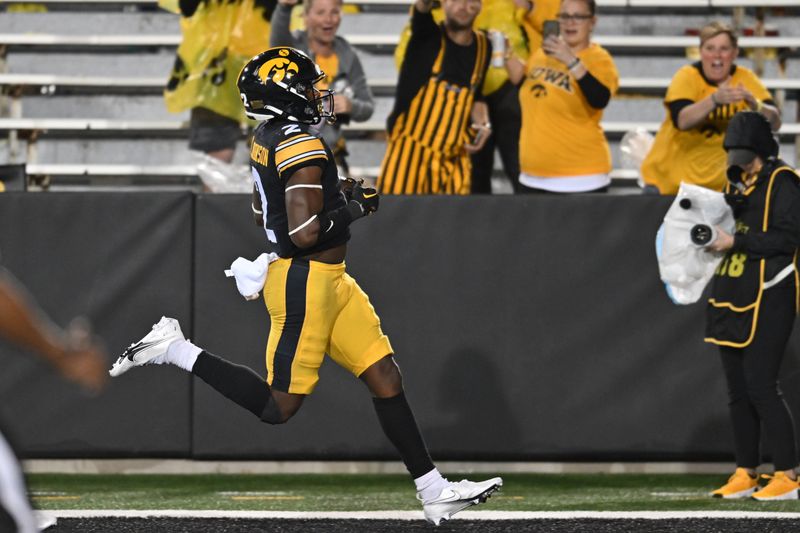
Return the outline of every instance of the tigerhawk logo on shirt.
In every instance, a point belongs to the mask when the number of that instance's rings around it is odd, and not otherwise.
[[[743,222],[741,221],[736,221],[735,228],[735,232],[738,233],[743,234],[747,234],[749,231],[749,226]]]
[[[734,103],[720,105],[715,108],[707,115],[705,123],[700,126],[700,131],[707,139],[715,136],[722,136],[726,130],[730,121],[737,112],[748,110],[746,102],[742,101]]]
[[[543,81],[551,84],[571,93],[573,92],[570,82],[570,78],[569,73],[545,67],[537,67],[528,72],[528,78],[535,81]]]

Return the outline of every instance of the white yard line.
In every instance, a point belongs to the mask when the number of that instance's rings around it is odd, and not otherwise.
[[[260,511],[173,510],[46,510],[44,514],[61,518],[209,518],[252,519],[303,519],[362,520],[366,519],[383,520],[419,520],[423,518],[422,511],[373,511],[323,512]],[[593,511],[543,511],[537,512],[515,511],[465,511],[457,515],[454,519],[479,520],[557,520],[590,519],[626,520],[635,519],[656,520],[675,519],[776,519],[795,520],[800,519],[800,513],[732,511],[645,511],[619,512]]]

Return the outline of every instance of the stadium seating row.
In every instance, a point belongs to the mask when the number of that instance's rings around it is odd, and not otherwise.
[[[157,0],[46,0],[40,3],[55,11],[77,11],[66,25],[54,24],[63,14],[14,14],[22,17],[0,24],[0,91],[13,99],[12,111],[0,120],[1,135],[31,141],[27,149],[30,173],[62,177],[109,176],[153,178],[141,183],[159,183],[158,177],[191,177],[190,158],[178,148],[188,135],[186,116],[165,116],[160,98],[171,57],[180,41],[174,16],[156,10]],[[686,52],[697,45],[696,35],[653,35],[636,29],[657,20],[670,21],[669,33],[683,32],[681,17],[687,28],[713,15],[730,12],[729,8],[776,6],[788,8],[790,19],[797,16],[800,0],[599,0],[598,5],[614,15],[595,39],[620,60],[620,98],[615,100],[603,126],[612,144],[615,166],[620,167],[618,139],[626,132],[639,127],[655,132],[663,112],[660,101],[676,67],[685,61]],[[371,176],[377,174],[375,155],[383,151],[385,117],[395,93],[395,74],[391,57],[410,0],[346,0],[364,8],[342,28],[344,35],[358,48],[377,99],[377,111],[369,122],[346,126],[346,135],[358,142],[352,163],[362,175]],[[784,113],[783,142],[792,142],[800,131],[800,122],[793,121],[800,91],[800,80],[789,71],[788,79],[771,65],[764,83],[792,103]],[[784,23],[781,36],[741,37],[740,44],[747,51],[764,51],[772,56],[779,49],[783,58],[796,56],[800,38]],[[96,157],[108,143],[133,141],[131,159],[139,162],[146,153],[148,165],[128,165],[119,159]],[[148,65],[147,70],[126,67],[110,69],[99,66],[115,56],[126,65]],[[612,175],[616,182],[635,176],[635,172],[618,167]],[[175,156],[150,157],[160,143],[158,154],[170,154],[169,143]],[[80,28],[72,27],[76,17],[87,20]],[[353,23],[357,20],[377,20],[381,25]],[[2,72],[2,58],[7,58],[10,72]],[[110,25],[91,23],[91,19],[112,21]],[[74,63],[76,68],[63,68],[60,63]],[[123,9],[121,14],[107,14],[107,10]],[[26,3],[21,0],[5,0],[5,4]],[[693,13],[684,18],[674,13]]]
[[[800,1],[796,0],[597,0],[598,6],[602,8],[607,7],[642,8],[717,8],[740,7],[800,7]],[[35,3],[45,5],[59,5],[82,4],[89,5],[122,4],[145,6],[157,6],[157,0],[45,0]],[[387,5],[406,6],[411,4],[413,0],[345,0],[346,4],[360,5],[364,6],[373,5]],[[30,0],[3,0],[8,4],[31,4]]]
[[[60,49],[108,49],[121,48],[129,51],[133,48],[152,48],[177,47],[181,39],[181,35],[67,35],[25,33],[27,34],[0,34],[0,46],[5,45],[11,49],[27,47]],[[682,52],[687,48],[697,45],[697,36],[614,35],[598,35],[592,40],[608,49],[612,53],[651,53],[663,50]],[[800,37],[740,37],[739,46],[744,49],[757,48],[775,49],[780,48],[795,49],[800,48]],[[399,40],[399,33],[391,35],[379,34],[369,35],[357,34],[343,36],[354,46],[367,49],[395,47]]]
[[[0,118],[0,131],[33,131],[47,133],[88,134],[92,132],[126,134],[165,137],[188,135],[188,129],[184,122],[176,120],[152,121],[128,121],[78,118],[72,119],[50,119]],[[619,136],[633,129],[641,128],[654,132],[658,129],[660,122],[622,121],[602,121],[601,125],[608,136]],[[383,122],[374,120],[361,123],[347,124],[342,127],[345,132],[385,133],[385,126]],[[784,123],[779,133],[782,136],[795,136],[800,134],[800,123]]]
[[[101,91],[105,94],[127,94],[131,93],[154,94],[162,94],[166,77],[73,76],[67,75],[32,74],[0,73],[0,87],[8,87],[10,91],[15,88],[26,94],[39,94],[46,95],[58,93],[91,93]],[[638,95],[656,93],[662,95],[670,83],[670,77],[621,77],[619,94]],[[761,78],[766,87],[772,91],[781,90],[800,90],[800,79],[776,78]],[[382,96],[393,96],[396,86],[395,80],[387,78],[375,78],[367,80],[374,94]]]

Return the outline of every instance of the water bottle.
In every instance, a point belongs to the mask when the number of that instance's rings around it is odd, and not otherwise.
[[[492,45],[491,66],[497,68],[503,68],[505,63],[506,41],[505,35],[501,32],[496,30],[491,30],[489,34]]]

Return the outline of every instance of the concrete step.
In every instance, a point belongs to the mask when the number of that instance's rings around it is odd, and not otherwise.
[[[77,140],[50,137],[41,139],[36,144],[36,162],[43,164],[125,164],[158,165],[183,165],[196,163],[197,154],[189,150],[187,141],[183,139],[140,140],[89,138]],[[352,139],[347,142],[350,153],[349,161],[356,166],[379,166],[385,151],[385,142],[378,140]],[[237,144],[234,160],[241,164],[246,164],[249,158],[246,144],[244,139]],[[0,159],[7,155],[8,143],[0,137]],[[23,141],[21,143],[22,162],[28,145]]]
[[[133,120],[188,120],[188,112],[173,114],[168,112],[160,95],[139,96],[135,95],[79,95],[67,96],[56,95],[52,96],[27,96],[22,98],[22,118],[39,119],[78,118]],[[611,100],[604,114],[604,121],[662,121],[666,115],[661,96],[640,97],[630,96],[621,96]],[[375,97],[375,111],[369,121],[384,123],[392,109],[395,100],[391,97]],[[797,100],[788,100],[783,109],[784,122],[795,122],[798,110]]]
[[[20,73],[84,76],[163,77],[165,84],[175,59],[174,51],[162,50],[154,53],[121,54],[105,53],[55,53],[14,51],[9,53],[7,59],[7,72]],[[693,61],[685,58],[661,56],[650,57],[616,56],[614,60],[621,77],[662,77],[671,78],[678,69]],[[390,55],[357,50],[358,54],[368,78],[396,80],[397,72],[393,56]],[[763,78],[776,78],[781,76],[776,61],[766,61]],[[786,76],[790,78],[800,78],[800,61],[790,60],[787,64]],[[742,56],[737,63],[748,68],[753,68],[752,60]]]
[[[33,13],[16,12],[4,13],[0,20],[0,33],[13,32],[57,33],[62,34],[160,34],[179,33],[179,16],[162,10],[131,12],[57,12]],[[604,14],[600,12],[595,32],[599,35],[683,35],[688,28],[698,29],[713,19],[732,22],[731,12],[712,16],[705,13],[671,16],[667,14]],[[399,33],[409,20],[407,12],[366,12],[343,15],[340,33],[354,35]],[[768,16],[766,20],[767,27],[778,31],[783,36],[800,35],[798,16]],[[757,22],[751,12],[743,20],[743,28],[753,28]]]
[[[11,51],[7,54],[7,71],[13,73],[50,74],[52,75],[119,76],[163,77],[165,85],[175,60],[175,51],[163,49],[155,52],[145,52],[133,54],[119,54],[98,52],[90,53],[58,53]],[[381,78],[396,79],[397,73],[393,57],[385,54],[376,54],[361,50],[356,50],[363,67],[369,78]]]
[[[174,120],[189,119],[188,111],[180,114],[169,113],[166,109],[163,98],[159,95],[140,96],[136,95],[81,95],[65,96],[56,95],[52,96],[27,96],[22,98],[22,118],[42,119],[49,118],[86,118],[132,120]],[[370,121],[384,121],[391,111],[394,99],[390,97],[376,97],[375,102],[375,111]]]
[[[166,83],[175,60],[175,51],[162,50],[154,53],[128,54],[98,53],[83,53],[9,52],[7,59],[7,71],[14,73],[99,76],[130,76],[155,77],[162,76]]]
[[[0,33],[48,33],[64,35],[128,35],[137,34],[141,35],[180,34],[179,16],[160,10],[153,12],[123,13],[97,13],[69,12],[47,13],[4,13],[0,19]]]
[[[188,165],[197,163],[197,154],[189,150],[186,141],[181,139],[165,139],[157,141],[139,140],[88,139],[76,140],[53,138],[45,138],[37,142],[37,162],[41,164],[115,164],[168,165]],[[383,140],[358,139],[349,139],[348,144],[349,156],[348,160],[352,166],[365,167],[379,167],[387,146]],[[781,148],[782,157],[792,164],[796,161],[796,152],[795,145],[791,143],[782,143]],[[622,168],[623,164],[618,141],[609,142],[614,168]],[[237,146],[235,161],[240,164],[246,164],[249,159],[244,139]],[[0,157],[6,156],[8,147],[7,142],[0,140]],[[503,168],[497,156],[494,164],[496,169]],[[22,142],[22,153],[25,154],[25,143]]]
[[[49,33],[66,35],[87,34],[107,35],[116,34],[143,34],[148,35],[180,33],[179,16],[160,10],[155,12],[105,13],[57,12],[47,13],[4,13],[0,20],[0,33]],[[409,20],[407,13],[367,13],[349,14],[342,15],[342,21],[339,32],[343,34],[369,35],[380,34],[399,33]]]

